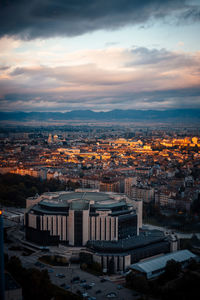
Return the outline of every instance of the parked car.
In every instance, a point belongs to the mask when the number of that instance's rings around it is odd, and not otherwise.
[[[84,282],[82,283],[79,284],[81,285],[79,286],[84,287],[88,284]]]
[[[91,289],[93,287],[88,284],[86,284],[84,288],[87,290]]]
[[[109,298],[113,298],[117,297],[117,294],[115,292],[111,292],[107,294],[106,297]]]
[[[44,268],[45,266],[45,265],[38,261],[35,263],[35,266],[37,266],[41,268]]]
[[[65,289],[70,289],[70,285],[65,285]]]
[[[94,282],[93,282],[88,285],[92,287],[96,284]]]
[[[80,277],[78,276],[77,276],[73,277],[73,279],[71,281],[71,283],[75,283],[75,284],[80,282]]]
[[[48,273],[53,273],[55,271],[52,269],[48,269]]]
[[[75,278],[74,276],[72,280],[75,281],[79,280],[80,282],[80,277],[79,276],[75,276]]]
[[[84,298],[88,297],[88,293],[83,293],[82,296]]]
[[[65,283],[63,283],[59,286],[61,287],[65,287]]]
[[[61,273],[57,273],[56,276],[56,277],[61,278],[65,278],[65,275]]]

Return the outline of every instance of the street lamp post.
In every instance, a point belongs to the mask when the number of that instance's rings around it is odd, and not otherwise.
[[[4,245],[3,230],[3,213],[1,209],[0,211],[0,299],[4,300],[5,290],[5,283],[4,266]]]

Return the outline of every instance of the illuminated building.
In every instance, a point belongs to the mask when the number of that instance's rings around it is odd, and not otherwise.
[[[30,242],[36,243],[42,246],[58,245],[62,244],[66,246],[77,247],[79,253],[91,256],[93,261],[100,264],[104,271],[108,271],[110,264],[113,264],[113,272],[121,271],[125,271],[129,265],[141,259],[163,253],[167,253],[177,248],[177,240],[173,241],[166,237],[164,233],[159,231],[138,231],[142,226],[142,201],[135,201],[122,194],[96,192],[80,190],[76,192],[64,192],[46,193],[37,197],[27,199],[27,210],[25,214],[25,221],[26,239]]]
[[[128,204],[124,195],[95,192],[62,192],[60,193],[47,193],[37,198],[27,201],[28,205],[32,205],[27,211],[25,215],[26,234],[26,238],[31,241],[36,243],[48,245],[68,244],[72,246],[80,246],[85,245],[89,240],[110,241],[117,241],[128,237],[137,235],[139,231],[138,228],[138,217],[136,211],[129,201]]]
[[[53,139],[55,143],[58,142],[58,135],[54,135],[53,138]]]
[[[53,135],[49,134],[48,139],[48,143],[51,144],[52,142],[52,136]]]

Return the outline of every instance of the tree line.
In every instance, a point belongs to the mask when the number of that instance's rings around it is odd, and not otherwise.
[[[5,254],[5,268],[13,277],[22,288],[23,300],[52,300],[50,299],[58,300],[77,300],[81,299],[79,296],[75,295],[68,291],[66,291],[52,284],[50,280],[49,275],[47,270],[39,270],[34,268],[30,269],[25,269],[22,265],[20,260],[18,257],[14,256],[10,258]]]
[[[64,190],[68,188],[67,184],[63,183],[58,180],[54,179],[46,180],[42,180],[39,178],[32,177],[28,175],[23,176],[16,174],[6,173],[8,174],[0,174],[0,205],[3,206],[26,207],[26,198],[34,196],[37,194],[41,194],[45,192],[52,192]]]

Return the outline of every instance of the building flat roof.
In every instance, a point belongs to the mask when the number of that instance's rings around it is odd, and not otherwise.
[[[127,204],[124,199],[124,195],[117,194],[113,193],[92,192],[63,192],[47,193],[43,194],[42,200],[31,209],[42,212],[48,211],[48,209],[52,210],[54,208],[59,208],[61,209],[70,207],[74,210],[77,206],[77,209],[86,209],[90,202],[92,206],[96,209],[111,209],[115,207],[122,208],[126,206],[127,208]],[[50,196],[50,198],[47,197]]]
[[[105,203],[107,202],[111,204],[113,202],[121,200],[125,196],[122,194],[112,193],[108,193],[88,191],[84,192],[66,192],[44,193],[42,196],[44,197],[40,200],[47,202],[46,203],[60,202],[61,203],[67,202],[71,200],[86,200],[90,201],[101,202],[101,201]],[[46,199],[45,197],[46,195]]]
[[[94,206],[96,209],[107,208],[120,207],[126,206],[126,202],[125,201],[113,200],[111,204],[110,200],[109,199],[107,204],[106,201],[102,201],[103,203],[96,201],[98,202],[94,204]]]
[[[70,208],[74,210],[87,210],[89,207],[89,202],[77,200],[70,203]]]
[[[140,235],[138,236],[134,236],[123,239],[116,241],[99,241],[101,240],[95,241],[88,241],[87,246],[95,251],[102,251],[104,252],[112,250],[113,252],[117,251],[122,251],[122,250],[126,251],[130,251],[137,248],[144,247],[149,244],[154,243],[160,242],[166,239],[166,238],[163,232],[155,230],[149,231],[148,230],[148,234],[144,233],[140,233]]]

